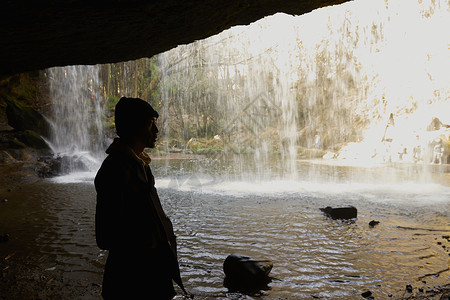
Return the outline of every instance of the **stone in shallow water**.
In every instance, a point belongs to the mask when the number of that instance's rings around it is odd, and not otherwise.
[[[355,218],[357,218],[357,209],[353,206],[349,206],[333,208],[329,206],[319,209],[323,212],[329,217],[333,219],[340,219],[347,220]]]
[[[363,292],[361,295],[362,297],[367,298],[373,299],[372,292],[370,291],[365,291],[367,292]]]
[[[373,220],[369,222],[369,226],[372,227],[373,227],[379,224],[381,222],[374,220]]]
[[[267,289],[267,285],[271,280],[268,275],[272,269],[273,265],[272,261],[268,260],[255,260],[249,257],[235,254],[230,254],[225,260],[223,266],[225,275],[224,286],[231,290],[252,290]]]

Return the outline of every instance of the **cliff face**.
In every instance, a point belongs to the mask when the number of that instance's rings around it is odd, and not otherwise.
[[[225,1],[219,0],[197,1],[159,1],[139,0],[87,1],[83,0],[61,1],[40,1],[22,0],[3,3],[0,12],[0,38],[2,45],[0,52],[0,76],[9,75],[56,66],[107,63],[131,60],[155,55],[182,44],[205,38],[218,33],[235,25],[249,24],[265,16],[280,12],[297,15],[303,14],[321,7],[342,3],[349,0],[312,0],[308,1],[288,0],[283,1],[273,0],[239,0]]]

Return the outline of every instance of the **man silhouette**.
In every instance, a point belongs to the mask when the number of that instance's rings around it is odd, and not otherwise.
[[[115,107],[115,124],[118,137],[113,142],[106,151],[108,155],[98,172],[95,179],[97,198],[95,225],[96,239],[99,248],[109,250],[104,272],[102,292],[103,299],[173,299],[175,292],[172,279],[185,291],[181,281],[177,257],[176,242],[171,221],[164,212],[156,190],[154,177],[149,166],[150,158],[143,150],[147,148],[154,148],[158,132],[156,122],[159,114],[143,99],[122,97]]]

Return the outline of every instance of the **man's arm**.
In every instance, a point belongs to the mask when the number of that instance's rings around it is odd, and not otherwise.
[[[120,181],[121,176],[117,171],[110,167],[103,165],[99,171],[95,179],[95,186],[97,193],[97,199],[95,221],[96,242],[99,248],[104,250],[108,250],[112,248],[120,242],[121,230],[121,214],[124,194],[123,185]]]

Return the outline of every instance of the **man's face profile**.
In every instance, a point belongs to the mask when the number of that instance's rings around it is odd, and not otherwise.
[[[145,147],[150,148],[155,148],[155,145],[157,137],[158,130],[156,122],[157,122],[157,118],[153,118],[146,123],[145,132],[144,130],[143,136]]]

